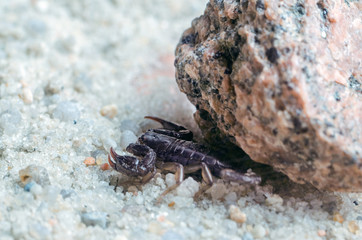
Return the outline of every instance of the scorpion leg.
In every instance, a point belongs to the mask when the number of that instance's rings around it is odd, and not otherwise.
[[[203,183],[199,191],[195,194],[194,198],[195,200],[199,198],[201,195],[202,194],[207,190],[213,185],[213,179],[212,174],[209,168],[206,164],[202,162],[201,165],[201,169],[202,177],[205,183],[204,185]]]
[[[161,170],[175,172],[175,177],[176,183],[173,185],[169,187],[158,197],[157,202],[158,203],[160,203],[161,202],[163,197],[173,190],[177,188],[182,182],[184,179],[184,168],[181,164],[173,162],[167,162],[160,164],[160,166]]]
[[[146,119],[150,119],[159,122],[162,126],[164,128],[158,129],[152,129],[151,131],[165,135],[173,137],[184,140],[191,141],[193,138],[193,133],[189,130],[184,127],[174,123],[155,117],[151,116],[145,116]]]
[[[253,172],[241,173],[235,171],[231,169],[222,169],[220,173],[220,178],[227,181],[239,182],[251,184],[256,185],[260,183],[261,181],[261,177],[257,175]]]

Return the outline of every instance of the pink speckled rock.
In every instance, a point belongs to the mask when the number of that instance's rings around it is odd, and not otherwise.
[[[241,147],[255,161],[268,164],[287,175],[296,182],[309,182],[320,189],[338,191],[362,191],[362,97],[361,74],[362,44],[361,3],[353,1],[321,1],[311,0],[301,1],[211,0],[202,16],[194,20],[191,28],[185,31],[176,50],[177,83],[197,109],[195,116],[206,134],[216,126],[222,134]]]

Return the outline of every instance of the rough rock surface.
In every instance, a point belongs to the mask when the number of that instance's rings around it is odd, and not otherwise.
[[[192,22],[192,26],[184,32],[176,50],[176,76],[179,87],[197,108],[196,117],[205,133],[213,129],[220,129],[221,134],[240,146],[253,160],[271,165],[297,182],[310,182],[319,189],[339,191],[362,191],[362,112],[361,61],[362,57],[361,10],[361,3],[354,1],[309,1],[215,0],[210,0],[203,15]]]

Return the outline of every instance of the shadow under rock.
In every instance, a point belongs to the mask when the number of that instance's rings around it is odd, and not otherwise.
[[[278,195],[285,200],[293,198],[302,201],[310,202],[316,199],[320,200],[322,203],[321,208],[330,214],[332,214],[338,210],[340,200],[338,196],[332,192],[321,191],[319,190],[309,183],[301,184],[293,182],[284,174],[274,170],[271,166],[253,161],[242,149],[234,144],[226,137],[220,137],[221,135],[218,129],[213,130],[212,138],[208,137],[203,140],[205,140],[204,144],[210,148],[211,150],[210,154],[214,156],[221,161],[229,164],[232,168],[241,172],[245,172],[250,169],[261,177],[262,181],[260,185],[265,186],[267,185],[272,186],[272,193]]]

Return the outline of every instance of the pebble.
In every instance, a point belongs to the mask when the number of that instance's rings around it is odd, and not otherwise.
[[[181,183],[180,186],[177,187],[176,190],[178,196],[187,197],[193,197],[199,189],[199,183],[195,181],[192,177],[189,177]]]
[[[317,233],[318,235],[318,236],[322,237],[326,235],[326,231],[321,229],[320,230],[319,229]]]
[[[164,228],[160,223],[156,221],[151,221],[153,222],[150,222],[148,226],[148,230],[149,232],[154,234],[161,235],[165,233],[165,229]]]
[[[134,194],[132,195],[137,195],[138,194],[138,190],[136,186],[129,186],[127,190],[129,192]]]
[[[71,189],[62,189],[60,192],[61,195],[63,199],[65,199],[71,197],[71,195],[75,194],[75,191]]]
[[[237,200],[237,194],[235,192],[232,192],[228,193],[225,197],[225,201],[229,203],[235,203]]]
[[[75,103],[68,101],[59,102],[53,113],[53,117],[58,119],[62,121],[71,121],[71,122],[79,120],[80,116],[80,111],[79,111],[77,106]]]
[[[344,219],[340,213],[335,213],[333,216],[333,221],[341,223],[345,222],[344,221]]]
[[[170,187],[176,184],[175,175],[171,173],[168,173],[167,175],[166,173],[165,180],[167,187]]]
[[[357,216],[357,218],[356,218],[358,221],[362,221],[362,216]]]
[[[96,162],[95,158],[91,157],[87,157],[83,162],[86,166],[91,166],[96,164]]]
[[[283,204],[283,200],[280,196],[276,194],[271,194],[273,195],[267,196],[267,198],[265,200],[265,204],[268,206],[272,206],[278,208],[280,208]]]
[[[173,231],[169,230],[162,235],[162,240],[184,240],[184,237],[181,235]]]
[[[120,130],[123,131],[128,130],[133,132],[134,133],[138,133],[140,130],[140,128],[137,123],[133,120],[129,119],[126,119],[122,121],[120,126]]]
[[[106,228],[107,222],[107,213],[105,212],[87,212],[81,214],[81,219],[83,223],[87,226],[95,226],[97,225],[103,228]]]
[[[101,170],[105,171],[110,169],[110,167],[108,163],[105,163],[100,166]]]
[[[251,235],[253,234],[251,234],[249,232],[245,233],[242,237],[242,240],[254,240],[253,236]]]
[[[50,182],[47,170],[46,169],[46,168],[36,165],[32,164],[25,168],[20,170],[19,173],[20,178],[21,182],[25,185],[33,181],[43,187],[47,185],[50,185]]]
[[[238,223],[242,223],[246,222],[247,218],[246,214],[241,211],[240,208],[234,205],[231,205],[229,209],[229,211],[230,219]]]
[[[133,132],[129,130],[126,130],[121,133],[120,142],[120,147],[121,145],[122,149],[126,149],[126,148],[130,143],[134,143],[137,142],[137,137]]]
[[[28,183],[24,186],[24,189],[25,191],[30,192],[30,190],[36,183],[32,181]]]
[[[111,119],[115,117],[117,114],[117,106],[114,104],[110,104],[112,105],[107,105],[102,107],[100,111],[100,114],[105,117],[107,117]]]
[[[31,224],[31,227],[29,229],[29,235],[33,237],[35,239],[50,239],[51,232],[50,229],[43,225],[38,223]]]
[[[48,82],[49,83],[45,86],[44,90],[45,94],[49,95],[53,95],[59,93],[61,92],[59,91],[61,91],[63,87],[60,81],[58,80],[56,80],[52,79],[52,80]]]
[[[29,188],[31,189],[29,189],[31,193],[35,196],[38,196],[43,193],[43,189],[42,186],[38,185],[40,184],[35,183]]]
[[[21,113],[18,110],[14,109],[9,109],[1,113],[0,118],[0,128],[2,128],[3,129],[5,134],[10,135],[12,135],[18,132],[19,128],[19,125],[22,119]]]
[[[348,229],[351,233],[356,234],[357,234],[358,230],[359,232],[359,227],[357,223],[355,222],[357,221],[349,221],[348,224]]]
[[[256,225],[252,230],[252,235],[256,238],[263,238],[266,234],[267,233],[265,228],[264,227],[260,225]]]
[[[30,19],[26,21],[25,28],[29,34],[36,35],[40,35],[44,34],[47,30],[47,26],[45,22],[39,19]]]
[[[31,104],[33,101],[33,95],[30,89],[28,88],[23,88],[22,90],[22,94],[20,96],[24,103],[27,104]]]
[[[227,192],[227,190],[224,184],[215,183],[217,184],[213,184],[213,185],[210,189],[211,196],[213,200],[218,200],[225,196],[225,195]]]

